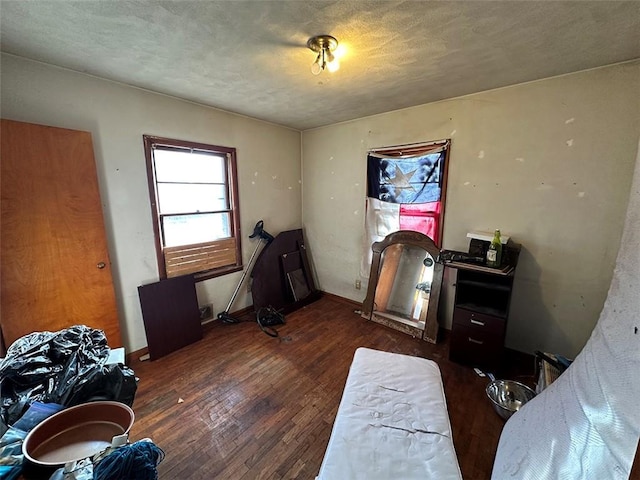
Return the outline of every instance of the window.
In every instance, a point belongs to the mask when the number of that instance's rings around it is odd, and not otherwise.
[[[169,278],[194,273],[197,281],[241,270],[242,266],[235,149],[144,135],[144,143],[159,272],[161,278]]]

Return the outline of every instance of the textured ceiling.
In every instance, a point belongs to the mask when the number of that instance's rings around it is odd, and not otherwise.
[[[102,0],[87,1],[47,0],[0,0],[1,51],[227,110],[302,130],[457,96],[614,63],[640,58],[640,1],[310,1]],[[316,55],[305,47],[308,37],[325,33],[337,37],[344,50],[340,71],[313,76],[309,69]]]

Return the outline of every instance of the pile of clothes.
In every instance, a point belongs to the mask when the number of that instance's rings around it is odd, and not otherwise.
[[[27,335],[15,341],[7,350],[5,358],[0,361],[0,479],[14,479],[20,474],[23,461],[21,445],[29,430],[49,416],[64,408],[98,400],[114,400],[132,407],[137,387],[137,380],[133,371],[122,363],[113,363],[109,361],[111,351],[103,331],[90,328],[83,325],[78,325],[56,332],[38,332]]]

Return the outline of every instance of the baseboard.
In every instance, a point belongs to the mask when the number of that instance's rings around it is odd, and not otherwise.
[[[143,348],[130,353],[126,355],[126,364],[129,365],[141,361],[140,358],[146,355],[148,355],[148,347],[143,347]]]
[[[322,295],[327,297],[334,301],[352,306],[357,307],[355,308],[361,309],[362,307],[362,302],[358,302],[341,296],[326,292],[322,291]]]
[[[141,361],[139,358],[149,354],[147,345],[146,346],[138,350],[132,352],[126,355],[126,364],[130,365],[133,363]],[[240,319],[245,316],[253,315],[253,305],[250,305],[239,310],[232,312],[231,315],[232,316]],[[219,320],[214,315],[214,318],[203,323],[203,330],[219,322]]]
[[[354,309],[362,309],[362,303],[341,296],[326,292],[321,291],[322,296],[337,302],[342,303],[354,307]],[[140,357],[149,354],[147,346],[126,355],[126,360],[127,366],[140,361]],[[249,316],[253,316],[254,308],[252,304],[248,306],[231,313],[231,316],[241,319],[242,317]],[[203,328],[206,328],[219,322],[215,316],[213,320],[209,320],[203,324]]]

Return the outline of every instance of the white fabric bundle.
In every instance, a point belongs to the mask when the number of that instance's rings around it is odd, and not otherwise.
[[[566,372],[538,396],[528,403],[506,423],[500,439],[492,475],[492,480],[511,479],[625,479],[629,477],[640,434],[640,153],[639,149],[622,240],[609,293],[599,320],[587,344]]]

